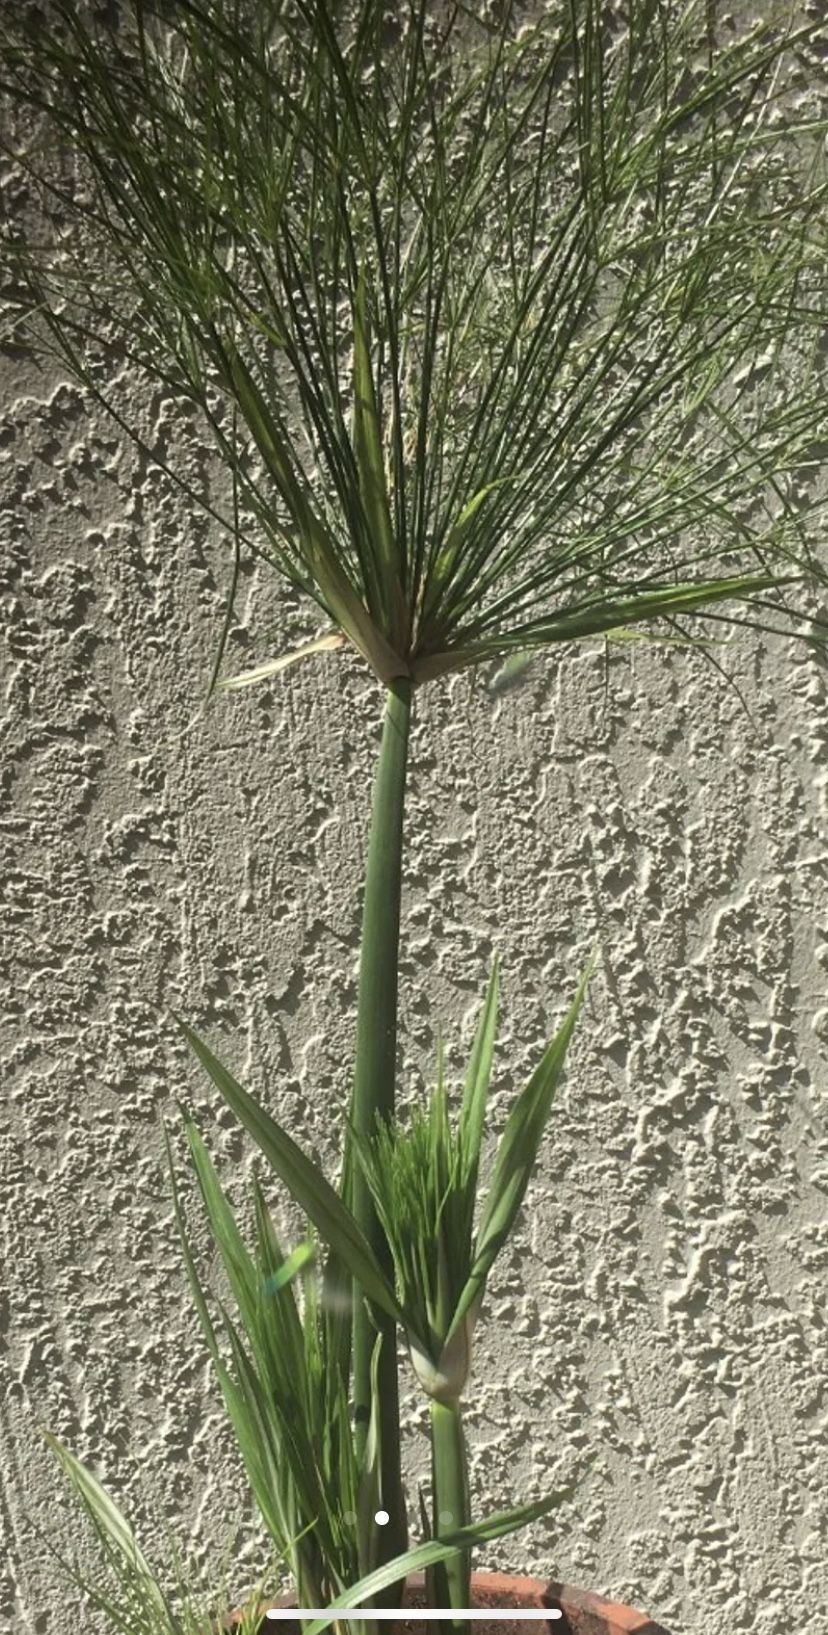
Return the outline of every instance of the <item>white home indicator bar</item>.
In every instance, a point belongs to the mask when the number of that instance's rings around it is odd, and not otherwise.
[[[271,1621],[322,1618],[335,1611],[337,1621],[348,1618],[368,1620],[421,1621],[449,1621],[457,1617],[487,1621],[542,1620],[560,1619],[563,1615],[560,1610],[549,1608],[515,1609],[464,1608],[458,1609],[427,1609],[321,1608],[317,1609],[297,1608],[270,1608],[264,1616]]]

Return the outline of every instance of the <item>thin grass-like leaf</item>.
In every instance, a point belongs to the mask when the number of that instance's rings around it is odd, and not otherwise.
[[[488,991],[475,1035],[465,1082],[459,1118],[458,1139],[462,1154],[462,1169],[463,1183],[473,1198],[475,1190],[496,1034],[499,985],[499,962],[495,958]]]
[[[99,1537],[110,1549],[115,1562],[132,1577],[140,1580],[142,1594],[164,1629],[174,1628],[174,1623],[170,1607],[145,1556],[139,1547],[132,1528],[118,1508],[89,1469],[54,1435],[41,1425],[41,1434],[60,1464],[65,1476],[92,1520]]]
[[[637,620],[646,621],[696,612],[713,604],[756,596],[759,592],[792,583],[794,575],[775,576],[751,574],[724,581],[643,590],[633,598],[613,599],[605,594],[597,603],[563,611],[555,619],[524,624],[514,636],[486,641],[462,640],[458,649],[430,655],[418,661],[416,676],[421,682],[497,656],[514,644],[521,649],[544,647],[553,643],[577,640],[590,636],[608,634]]]
[[[497,1254],[509,1237],[525,1193],[552,1105],[553,1096],[563,1070],[566,1054],[595,962],[594,957],[585,970],[569,1010],[526,1087],[512,1108],[498,1146],[495,1162],[477,1232],[474,1259],[468,1280],[456,1307],[448,1338],[456,1333],[479,1297]]]
[[[195,1121],[185,1114],[185,1133],[202,1195],[213,1238],[221,1255],[235,1299],[248,1331],[255,1325],[258,1301],[259,1274],[254,1261],[244,1243],[233,1215]]]
[[[184,1036],[228,1105],[248,1130],[270,1164],[330,1247],[334,1248],[367,1296],[392,1317],[404,1322],[403,1313],[368,1244],[350,1212],[322,1174],[293,1141],[239,1084],[192,1029],[180,1019],[176,1018]]]
[[[261,1455],[257,1425],[251,1421],[250,1406],[243,1390],[232,1377],[222,1357],[213,1323],[210,1317],[204,1290],[198,1275],[188,1237],[176,1181],[169,1135],[165,1127],[165,1139],[176,1221],[187,1275],[200,1326],[211,1357],[225,1405],[248,1476],[253,1494],[272,1537],[279,1542],[285,1537],[285,1518],[279,1501],[280,1483],[273,1487]]]
[[[372,370],[365,272],[361,267],[357,285],[354,308],[354,450],[359,477],[359,489],[370,537],[377,557],[379,591],[382,597],[382,610],[386,628],[393,630],[397,649],[402,652],[408,639],[405,624],[406,612],[401,583],[399,551],[395,539],[385,483],[381,430]]]
[[[318,652],[335,650],[343,645],[345,638],[341,633],[329,633],[314,639],[289,653],[254,668],[223,679],[216,684],[223,690],[240,689],[257,683],[281,672],[293,664]]]
[[[380,1394],[378,1388],[378,1371],[381,1341],[378,1336],[372,1357],[371,1417],[362,1458],[356,1504],[356,1520],[361,1576],[365,1576],[379,1565],[380,1540],[375,1517],[382,1500],[380,1477],[380,1445],[381,1431]]]

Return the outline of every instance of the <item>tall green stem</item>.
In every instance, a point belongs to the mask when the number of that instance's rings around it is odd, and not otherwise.
[[[358,1141],[367,1140],[374,1128],[376,1112],[391,1117],[395,1104],[399,937],[404,801],[412,686],[408,679],[398,679],[389,688],[374,791],[363,908],[355,1074],[351,1116]],[[382,1337],[379,1371],[380,1464],[382,1504],[391,1518],[378,1537],[380,1563],[391,1558],[407,1548],[407,1522],[400,1463],[400,1436],[395,1323],[390,1318],[376,1317]],[[371,1357],[377,1334],[359,1289],[353,1290],[353,1367],[356,1453],[364,1451],[371,1409]],[[394,1276],[392,1257],[360,1165],[346,1161],[352,1211],[392,1281]],[[400,1586],[393,1586],[377,1603],[399,1604]]]
[[[459,1400],[445,1402],[431,1401],[433,1534],[436,1538],[452,1532],[470,1522],[470,1512],[465,1441]],[[430,1585],[430,1601],[436,1607],[467,1608],[470,1604],[471,1551],[464,1551],[448,1561],[434,1567]],[[438,1626],[447,1635],[460,1635],[468,1629],[468,1623],[458,1617]]]

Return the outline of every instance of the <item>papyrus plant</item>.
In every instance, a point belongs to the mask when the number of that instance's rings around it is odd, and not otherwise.
[[[4,21],[0,83],[10,105],[9,150],[42,209],[43,228],[30,228],[28,202],[3,234],[10,332],[59,362],[232,538],[229,607],[210,692],[219,678],[240,552],[251,550],[317,603],[324,625],[311,649],[351,646],[386,689],[386,705],[366,870],[353,1093],[339,1189],[387,1287],[395,1280],[394,1256],[366,1173],[352,1151],[394,1113],[400,886],[408,736],[414,692],[449,672],[565,642],[630,633],[694,641],[729,624],[812,634],[810,588],[826,576],[816,551],[821,509],[807,488],[824,430],[825,390],[814,365],[826,311],[824,124],[783,100],[787,69],[812,43],[821,21],[718,26],[716,2],[553,0],[542,9],[408,0],[388,15],[379,0],[175,0],[125,14],[116,33],[67,0]],[[335,1356],[352,1377],[354,1460],[361,1471],[375,1426],[378,1492],[392,1519],[378,1547],[392,1556],[407,1540],[400,1471],[393,1311],[356,1279],[352,1329],[339,1325]],[[212,436],[233,497],[226,510],[142,438],[140,411],[128,409],[112,383],[125,366],[197,411]],[[255,675],[275,672],[290,656],[262,653]]]

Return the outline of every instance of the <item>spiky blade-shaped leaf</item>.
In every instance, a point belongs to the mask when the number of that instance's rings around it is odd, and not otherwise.
[[[147,1560],[137,1543],[132,1527],[92,1473],[69,1449],[66,1445],[44,1427],[40,1427],[42,1436],[60,1464],[66,1478],[90,1516],[100,1536],[109,1546],[114,1559],[120,1558],[131,1574],[140,1576],[144,1590],[154,1606],[165,1628],[171,1627],[173,1621],[170,1609]]]
[[[401,1324],[405,1320],[391,1287],[383,1275],[368,1243],[350,1212],[319,1170],[251,1095],[243,1089],[194,1031],[180,1019],[176,1018],[184,1035],[226,1102],[257,1143],[266,1158],[328,1245],[336,1251],[366,1295]]]
[[[286,1481],[288,1463],[280,1418],[268,1401],[231,1318],[219,1303],[225,1331],[229,1340],[236,1373],[233,1392],[233,1425],[240,1452],[259,1510],[271,1536],[281,1543],[289,1536],[290,1497]],[[295,1477],[295,1469],[291,1468],[291,1475]]]
[[[532,1173],[554,1095],[564,1064],[567,1050],[594,965],[594,958],[587,966],[567,1014],[526,1087],[513,1106],[499,1143],[493,1170],[477,1233],[472,1269],[455,1311],[448,1340],[457,1332],[467,1313],[481,1294],[493,1262],[511,1232]]]
[[[57,1459],[96,1536],[99,1553],[109,1571],[109,1583],[91,1580],[78,1569],[77,1560],[69,1561],[54,1545],[49,1535],[33,1522],[34,1529],[67,1576],[120,1635],[178,1635],[181,1627],[160,1584],[139,1547],[130,1524],[88,1468],[57,1438],[44,1427],[38,1428]],[[189,1611],[192,1598],[187,1597]]]
[[[462,1154],[463,1178],[473,1202],[495,1042],[499,989],[499,961],[495,958],[488,990],[475,1035],[465,1081],[459,1120],[458,1136]]]
[[[194,1119],[183,1109],[186,1138],[202,1197],[212,1237],[223,1263],[238,1307],[248,1333],[255,1332],[259,1278],[255,1264],[244,1243],[228,1201]]]
[[[559,642],[581,639],[594,635],[611,633],[614,629],[634,623],[695,613],[720,602],[745,598],[795,582],[799,576],[785,575],[751,574],[715,581],[707,581],[643,591],[632,597],[605,596],[593,606],[587,605],[542,621],[526,622],[505,635],[482,640],[460,636],[456,649],[426,655],[416,660],[413,670],[416,681],[420,682],[508,653],[513,647],[523,651]]]
[[[204,1291],[197,1271],[188,1236],[176,1180],[169,1134],[165,1127],[165,1140],[175,1216],[187,1275],[198,1318],[215,1370],[221,1392],[251,1484],[251,1488],[269,1531],[281,1548],[291,1533],[275,1496],[259,1452],[256,1426],[251,1422],[250,1407],[244,1392],[232,1377],[222,1357],[213,1323],[210,1316]]]
[[[379,1554],[379,1539],[375,1515],[382,1502],[380,1483],[380,1440],[381,1432],[380,1399],[378,1388],[378,1371],[381,1341],[378,1335],[371,1361],[371,1411],[368,1432],[363,1451],[357,1491],[357,1531],[360,1571],[363,1578],[377,1567]]]
[[[312,1262],[315,1253],[313,1244],[309,1242],[302,1243],[286,1257],[276,1233],[258,1176],[254,1172],[253,1181],[254,1208],[257,1240],[257,1269],[259,1273],[260,1300],[278,1314],[282,1321],[282,1329],[289,1337],[288,1354],[298,1361],[302,1347],[302,1327],[295,1300],[275,1298]]]
[[[313,1244],[302,1243],[286,1260],[277,1237],[257,1179],[254,1175],[254,1204],[257,1240],[257,1261],[258,1283],[255,1325],[246,1328],[247,1337],[264,1386],[287,1414],[295,1413],[307,1417],[307,1374],[302,1321],[291,1285],[300,1271],[307,1266],[314,1256]]]

